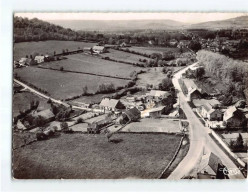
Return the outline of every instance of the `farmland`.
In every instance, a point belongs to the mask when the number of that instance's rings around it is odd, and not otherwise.
[[[140,132],[138,133],[145,132],[155,132],[172,133],[176,133],[180,132],[179,126],[179,122],[178,120],[166,119],[154,119],[144,118],[146,119],[141,119],[141,121],[140,122],[136,122],[129,124],[122,129],[121,132],[136,132],[134,133]]]
[[[26,56],[27,55],[29,56],[35,53],[43,54],[44,55],[47,53],[49,53],[53,54],[55,50],[56,53],[62,53],[63,48],[64,49],[68,49],[69,51],[78,49],[79,46],[82,50],[83,47],[90,47],[96,44],[96,43],[77,42],[75,41],[58,41],[52,40],[50,41],[28,42],[14,43],[14,60],[18,60],[21,58]]]
[[[97,58],[92,56],[81,54],[76,54],[74,55],[65,56],[69,59],[64,60],[51,62],[47,63],[43,63],[41,66],[43,67],[57,69],[59,70],[61,66],[62,68],[63,66],[64,70],[77,71],[87,73],[91,73],[105,75],[119,77],[126,78],[130,78],[130,73],[134,71],[139,71],[141,68],[126,64],[113,62]]]
[[[45,90],[53,97],[59,99],[63,99],[82,94],[84,85],[88,87],[88,92],[96,92],[99,83],[113,83],[116,87],[126,85],[128,81],[121,79],[117,79],[113,78],[103,77],[88,75],[84,75],[75,73],[63,72],[46,69],[42,69],[34,67],[27,67],[25,68],[15,69],[14,73],[17,73],[20,78],[25,81],[33,84],[33,85]]]
[[[134,52],[144,53],[150,55],[154,53],[172,52],[174,53],[179,52],[179,49],[178,48],[168,47],[136,47],[134,46],[128,49],[131,51],[136,51]]]
[[[157,178],[172,158],[180,141],[181,136],[165,134],[116,134],[111,138],[112,142],[108,142],[106,136],[102,134],[97,135],[75,134],[62,134],[57,138],[44,141],[39,141],[13,151],[13,161],[16,162],[13,166],[14,178],[23,179],[57,179],[61,178],[68,179],[104,179],[135,178],[143,178],[150,179]]]
[[[49,106],[51,105],[47,104],[47,100],[31,93],[29,92],[23,92],[21,93],[15,93],[13,96],[13,117],[17,116],[19,113],[19,111],[21,111],[29,109],[31,100],[32,101],[39,101],[39,105],[38,109],[41,110],[43,110],[51,107]]]
[[[144,62],[140,62],[139,59],[145,60],[144,59],[148,60],[150,59],[139,55],[138,55],[126,52],[116,50],[112,49],[109,49],[109,53],[104,53],[100,55],[103,57],[109,57],[111,59],[118,60],[130,63],[135,63],[144,64]]]

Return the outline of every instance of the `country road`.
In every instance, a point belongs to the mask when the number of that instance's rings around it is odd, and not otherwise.
[[[35,94],[48,100],[49,99],[51,99],[51,101],[56,103],[59,104],[66,106],[70,106],[70,105],[64,102],[63,102],[60,100],[55,99],[49,96],[42,93],[31,87],[30,87],[24,83],[20,81],[19,81],[16,79],[14,79],[14,83],[15,82],[22,86],[26,89],[27,89],[31,92]],[[89,111],[100,112],[102,112],[102,110],[98,109],[84,108],[76,106],[72,106],[72,108],[77,109]]]
[[[198,166],[200,162],[203,152],[212,152],[218,156],[222,161],[223,164],[229,169],[238,169],[236,165],[233,162],[223,151],[212,139],[209,135],[211,130],[203,125],[199,120],[187,102],[186,98],[182,91],[178,81],[181,76],[185,71],[191,67],[195,66],[197,63],[191,65],[175,74],[172,80],[175,87],[178,91],[178,96],[180,100],[180,105],[184,112],[190,124],[189,132],[190,146],[189,150],[187,154],[177,167],[171,174],[167,179],[172,179],[177,180],[182,178],[185,176],[196,176]],[[229,179],[244,179],[244,177],[239,170],[237,175],[229,175]]]

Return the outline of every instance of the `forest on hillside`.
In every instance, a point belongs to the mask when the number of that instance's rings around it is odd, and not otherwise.
[[[215,77],[219,79],[227,86],[227,90],[224,93],[225,97],[227,97],[231,100],[233,97],[242,98],[240,99],[248,98],[247,94],[248,88],[248,64],[245,62],[237,60],[235,60],[226,56],[216,53],[215,53],[208,51],[202,50],[197,53],[197,59],[201,65],[205,66],[205,70],[211,73],[213,78]]]
[[[31,19],[19,17],[14,17],[14,22],[13,20],[14,28],[14,42],[38,41],[51,40],[69,40],[73,41],[77,40],[81,40],[82,38],[81,34],[72,30],[68,28],[67,29],[60,26],[56,25],[37,19],[38,18]]]

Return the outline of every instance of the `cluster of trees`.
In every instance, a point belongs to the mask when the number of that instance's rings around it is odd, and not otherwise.
[[[113,83],[103,83],[98,85],[97,92],[95,93],[108,93],[115,92],[115,87]]]
[[[31,115],[27,115],[25,118],[25,120],[23,121],[25,125],[25,127],[29,128],[32,127],[41,127],[45,125],[46,124],[46,120],[41,116],[35,117]]]
[[[244,143],[242,135],[239,133],[239,135],[236,140],[231,140],[230,144],[230,148],[231,148],[233,152],[247,152],[247,143]]]
[[[248,77],[248,68],[247,63],[229,58],[226,56],[208,51],[202,50],[197,53],[197,60],[199,61],[200,65],[204,66],[206,71],[210,73],[211,77],[215,77],[221,80],[227,86],[226,91],[223,92],[225,97],[231,96],[235,96],[239,99],[244,99],[245,93],[244,95],[244,90],[247,90],[248,86],[247,87]]]
[[[50,105],[51,103],[51,109],[54,115],[55,115],[55,119],[59,121],[64,121],[68,119],[69,118],[72,111],[72,108],[70,107],[68,108],[62,105],[60,105],[58,106],[51,102]]]
[[[81,34],[72,30],[68,28],[67,29],[60,26],[51,24],[38,19],[37,18],[31,19],[19,17],[14,17],[14,40],[15,42],[34,41],[55,40],[80,40],[83,38]]]

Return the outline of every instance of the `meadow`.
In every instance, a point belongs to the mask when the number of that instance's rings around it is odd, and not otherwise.
[[[12,107],[13,111],[13,117],[19,115],[19,112],[22,111],[26,110],[30,108],[30,104],[32,101],[37,102],[35,101],[39,101],[39,103],[38,110],[42,110],[50,108],[50,106],[47,102],[47,100],[36,95],[35,95],[32,93],[25,91],[26,92],[15,93],[13,96],[13,103]]]
[[[35,86],[47,91],[51,96],[57,99],[64,99],[83,94],[83,87],[87,85],[88,92],[92,93],[96,92],[98,85],[102,83],[114,83],[115,87],[122,86],[126,85],[129,81],[127,80],[111,78],[98,76],[94,76],[90,75],[74,73],[64,72],[54,70],[37,68],[38,67],[27,67],[23,68],[15,69],[13,73],[17,73],[20,78],[25,81],[31,83]]]
[[[117,179],[132,178],[153,179],[158,178],[164,169],[168,164],[172,158],[180,142],[181,136],[177,135],[163,134],[136,134],[123,133],[119,134],[114,134],[111,138],[111,142],[107,141],[106,135],[102,134],[97,135],[79,134],[60,134],[59,137],[43,141],[39,141],[13,151],[13,168],[14,178],[19,179],[100,179]]]
[[[68,49],[69,51],[73,50],[77,50],[79,46],[82,50],[83,47],[91,47],[97,44],[95,43],[91,43],[72,41],[60,41],[52,40],[50,41],[45,41],[29,42],[25,42],[15,43],[14,46],[13,54],[14,56],[14,60],[18,60],[21,58],[26,56],[27,55],[29,56],[35,53],[42,54],[44,55],[48,53],[49,54],[54,54],[54,50],[57,54],[62,52],[63,49]]]
[[[130,63],[135,63],[144,64],[144,62],[140,62],[139,59],[145,60],[143,59],[149,60],[149,58],[134,54],[126,52],[116,50],[112,49],[111,50],[110,48],[108,53],[104,53],[100,55],[103,57],[109,57],[111,59],[118,60]]]
[[[175,52],[179,52],[179,48],[169,47],[138,47],[134,46],[128,49],[131,51],[135,51],[140,53],[144,53],[150,55],[154,53],[172,52],[175,53]]]
[[[41,64],[40,66],[43,67],[56,69],[60,70],[60,67],[63,67],[66,72],[66,70],[73,71],[77,71],[85,73],[91,73],[110,76],[125,78],[130,78],[130,73],[134,71],[138,71],[142,69],[141,68],[126,64],[122,63],[119,63],[101,59],[93,56],[82,54],[73,54],[75,55],[70,55],[66,56],[67,59],[59,61],[55,61]]]

